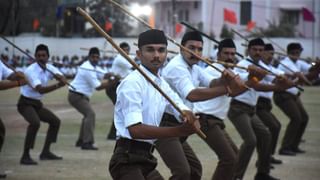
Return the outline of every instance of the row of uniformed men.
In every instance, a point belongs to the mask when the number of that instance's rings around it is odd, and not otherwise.
[[[114,155],[110,162],[110,171],[113,178],[118,179],[135,176],[140,179],[151,175],[159,179],[161,175],[154,170],[156,164],[151,153],[154,144],[166,164],[172,172],[172,179],[200,179],[202,172],[201,164],[185,138],[178,138],[178,136],[185,136],[194,133],[200,121],[202,131],[208,136],[204,141],[218,154],[219,162],[212,179],[242,179],[256,145],[258,150],[258,171],[255,179],[276,179],[269,175],[271,155],[271,150],[274,153],[280,128],[279,122],[274,118],[265,118],[263,124],[256,114],[257,101],[259,96],[258,91],[278,91],[281,98],[291,93],[294,100],[294,105],[302,105],[297,95],[289,91],[283,91],[294,84],[285,78],[276,78],[266,74],[250,62],[254,61],[271,70],[268,61],[272,60],[272,50],[269,46],[265,46],[261,38],[250,41],[248,49],[249,55],[247,60],[240,61],[239,65],[248,67],[249,72],[243,72],[239,69],[231,70],[223,66],[217,66],[223,73],[209,67],[204,71],[196,65],[199,60],[194,56],[183,50],[162,69],[166,56],[167,41],[162,31],[156,30],[150,30],[139,35],[139,49],[136,54],[142,63],[141,67],[177,104],[183,110],[185,123],[182,123],[177,113],[168,103],[137,71],[130,73],[121,83],[117,91],[117,99],[114,95],[114,90],[119,84],[119,78],[108,75],[109,80],[100,81],[102,74],[96,65],[99,59],[99,50],[93,47],[89,52],[89,60],[82,65],[71,85],[68,98],[71,105],[84,115],[77,144],[83,149],[95,150],[93,133],[95,115],[89,103],[89,98],[95,89],[99,90],[106,88],[113,89],[111,99],[116,102],[115,111],[115,126],[117,130],[117,141]],[[18,104],[18,110],[29,123],[21,164],[38,164],[29,156],[29,150],[33,148],[35,137],[41,121],[49,122],[49,129],[43,150],[39,159],[63,159],[50,152],[50,144],[56,140],[60,124],[60,120],[51,112],[43,106],[40,100],[42,95],[63,86],[65,81],[57,70],[53,66],[46,64],[49,56],[48,48],[44,45],[38,45],[35,55],[38,62],[31,65],[25,72],[28,82],[19,76],[17,85],[29,83],[21,88],[21,94]],[[183,38],[181,44],[201,56],[203,43],[201,35],[196,32],[188,32]],[[228,116],[240,134],[244,141],[239,151],[225,131],[223,121],[226,117],[230,105]],[[232,40],[222,40],[219,46],[218,60],[232,62],[235,56],[236,48]],[[271,93],[263,95],[260,108],[261,112],[271,116]],[[280,152],[287,154],[299,150],[297,142],[290,139],[284,142]],[[303,70],[302,65],[297,66],[297,56],[293,56],[285,60],[296,72]],[[298,133],[297,128],[302,130],[302,122],[298,122],[295,129],[285,134]],[[47,86],[48,80],[55,77],[60,82]],[[294,140],[301,139],[304,129],[297,135],[293,135]],[[300,50],[295,43],[293,49],[288,47],[288,52]],[[47,71],[39,63],[54,72],[54,76]],[[263,51],[265,55],[264,61],[260,61]],[[191,110],[195,111],[199,118],[199,122]],[[276,132],[270,134],[273,124]],[[226,95],[235,96],[232,100]],[[280,99],[279,104],[284,102]],[[151,103],[158,106],[151,106]],[[126,76],[129,72],[121,76]],[[160,77],[160,68],[162,72]]]

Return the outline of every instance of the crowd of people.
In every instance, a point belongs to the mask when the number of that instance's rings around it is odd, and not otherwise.
[[[205,66],[199,65],[203,48],[203,38],[197,30],[185,33],[181,41],[180,53],[171,59],[167,59],[167,38],[161,30],[152,29],[141,33],[138,38],[138,48],[135,59],[139,66],[134,66],[127,61],[126,57],[120,54],[113,58],[101,57],[99,49],[95,47],[90,48],[88,56],[80,59],[76,56],[71,58],[65,57],[61,60],[56,56],[50,57],[49,49],[44,43],[37,46],[33,57],[15,57],[10,60],[3,53],[0,65],[0,89],[20,87],[20,95],[17,105],[18,111],[28,123],[23,153],[20,160],[20,165],[38,165],[29,153],[34,147],[37,132],[42,121],[49,125],[40,160],[63,160],[61,156],[54,154],[51,150],[51,144],[56,142],[60,127],[60,119],[41,102],[43,96],[64,86],[68,86],[68,103],[83,115],[78,138],[74,145],[84,150],[97,150],[94,137],[95,121],[95,112],[89,101],[95,90],[104,90],[114,105],[114,119],[107,138],[116,140],[113,154],[109,163],[109,171],[113,179],[164,179],[156,168],[157,162],[152,153],[155,148],[171,172],[170,179],[196,180],[202,178],[202,165],[188,140],[189,135],[201,132],[205,135],[202,139],[218,157],[218,163],[212,175],[212,180],[236,180],[243,179],[255,149],[257,149],[257,156],[255,180],[272,180],[279,179],[269,175],[273,164],[281,164],[282,160],[275,158],[281,124],[272,111],[272,100],[290,118],[279,151],[279,155],[294,156],[305,152],[299,145],[307,126],[309,117],[300,99],[302,85],[311,85],[313,81],[319,78],[320,63],[310,64],[299,59],[303,49],[300,43],[290,43],[287,47],[287,57],[277,63],[277,67],[273,66],[274,58],[274,49],[272,44],[266,44],[260,37],[249,41],[246,57],[239,61],[236,57],[236,46],[232,39],[224,39],[220,41],[214,63]],[[224,121],[228,118],[242,138],[241,146],[236,145],[226,131]],[[1,120],[0,123],[0,149],[4,141],[5,129]],[[124,42],[118,46],[128,55],[130,51],[130,45]],[[57,80],[53,84],[48,82],[53,79]],[[69,84],[67,77],[72,79]],[[230,64],[236,65],[233,69]],[[0,177],[6,177],[2,173]]]

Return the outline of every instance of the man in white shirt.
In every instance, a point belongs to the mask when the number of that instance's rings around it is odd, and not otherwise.
[[[301,101],[300,96],[300,91],[294,87],[282,92],[278,92],[274,94],[274,100],[276,105],[288,116],[290,120],[285,132],[279,152],[280,155],[294,155],[297,153],[304,153],[305,151],[300,149],[299,145],[307,125],[309,117]],[[311,67],[311,65],[299,60],[300,55],[303,49],[299,43],[289,43],[287,49],[288,57],[281,61],[281,63],[278,68],[293,78],[297,78],[301,82],[306,83],[307,79],[305,76],[308,72]],[[284,67],[285,65],[293,71],[291,71]]]
[[[120,54],[118,54],[115,58],[112,64],[111,71],[114,75],[121,79],[124,79],[133,69],[132,65]],[[106,92],[107,96],[111,99],[112,103],[115,105],[117,95],[116,94],[116,90],[118,86],[120,83],[120,81],[113,85],[106,88]],[[116,129],[115,129],[113,121],[112,122],[107,138],[108,139],[112,140],[116,138]],[[126,52],[127,55],[129,55],[130,51],[130,47],[128,43],[124,42],[120,43],[119,47]]]
[[[26,84],[26,81],[24,75],[20,72],[15,72],[9,68],[0,60],[0,90],[4,90],[12,88],[21,86]],[[4,142],[5,134],[5,127],[0,116],[0,152],[1,150]],[[6,178],[7,175],[4,173],[0,172],[0,178]]]
[[[167,100],[136,70],[131,73],[122,81],[117,90],[117,101],[115,107],[114,121],[117,132],[117,140],[113,155],[109,164],[109,169],[111,176],[115,179],[129,180],[134,179],[147,179],[147,177],[155,168],[157,164],[155,157],[152,154],[153,148],[153,144],[156,139],[162,138],[184,136],[194,133],[199,126],[199,122],[189,108],[185,106],[179,96],[174,92],[163,78],[159,74],[159,70],[162,66],[166,58],[167,52],[167,41],[163,32],[159,30],[154,29],[143,32],[139,35],[137,55],[141,61],[141,68],[176,104],[184,113],[184,124],[174,127],[159,127],[162,115],[167,108],[173,110],[173,106],[169,104]]]
[[[95,90],[102,90],[106,88],[111,83],[115,82],[111,80],[103,80],[105,73],[98,65],[100,58],[100,53],[98,48],[94,47],[89,50],[88,60],[83,63],[78,69],[78,71],[74,79],[71,84],[76,90],[69,88],[68,100],[70,104],[78,111],[83,115],[82,123],[81,123],[79,135],[78,139],[76,143],[76,147],[81,147],[82,150],[99,150],[94,144],[94,139],[95,117],[95,113],[90,104],[90,98]]]
[[[214,173],[213,172],[212,180],[232,180],[233,176],[234,169],[237,159],[238,149],[230,137],[225,130],[225,125],[223,121],[226,117],[230,105],[231,97],[226,95],[223,95],[218,97],[204,101],[194,103],[194,112],[199,116],[199,120],[201,125],[201,130],[206,134],[207,138],[203,140],[208,144],[208,145],[217,155],[219,160]],[[217,60],[223,62],[234,63],[236,51],[236,47],[232,39],[225,39],[220,42],[217,48]],[[222,73],[213,68],[208,66],[204,71],[210,75],[215,79],[219,79],[221,77]],[[214,63],[214,64],[219,70],[223,71],[229,68],[220,64]]]
[[[229,118],[239,133],[243,140],[239,153],[238,160],[235,171],[235,179],[243,179],[255,147],[257,146],[258,158],[257,169],[257,173],[255,176],[255,180],[274,180],[275,178],[269,175],[270,171],[270,146],[271,136],[270,132],[256,114],[256,105],[258,97],[258,91],[274,91],[282,90],[291,86],[285,79],[280,78],[275,80],[275,76],[263,74],[257,77],[258,79],[262,79],[268,82],[277,82],[274,84],[267,84],[259,82],[249,84],[250,89],[232,99],[228,115]],[[248,45],[248,57],[237,64],[240,66],[247,67],[259,65],[267,69],[268,68],[260,64],[261,54],[264,50],[264,43],[262,39],[258,38],[250,41]],[[243,79],[252,79],[256,78],[243,69],[235,68],[235,72]]]
[[[200,61],[198,58],[186,51],[181,50],[180,54],[176,56],[163,68],[162,73],[163,76],[172,88],[178,93],[185,103],[191,109],[193,109],[193,103],[196,102],[211,99],[228,93],[226,86],[233,87],[231,91],[236,91],[239,87],[235,85],[235,79],[233,78],[234,74],[228,70],[224,71],[223,76],[224,80],[214,79],[196,64]],[[201,164],[191,147],[186,140],[187,136],[183,139],[175,138],[161,139],[156,142],[156,148],[164,161],[172,173],[171,179],[189,179],[194,180],[201,179],[202,173],[202,169]],[[181,44],[199,56],[202,57],[203,41],[199,32],[193,31],[185,34],[182,39]],[[160,126],[175,126],[179,124],[174,116],[170,113],[165,113]]]
[[[280,122],[275,115],[271,112],[272,108],[272,103],[273,91],[268,91],[270,92],[259,92],[259,95],[256,108],[257,112],[257,115],[266,126],[268,127],[271,134],[271,152],[270,163],[277,164],[282,164],[282,161],[272,156],[275,153],[279,135],[281,128],[281,124]],[[284,72],[276,69],[271,64],[273,60],[274,53],[274,49],[272,45],[270,44],[265,44],[264,52],[262,54],[262,62],[260,63],[263,63],[273,72],[280,75],[280,74],[284,74]]]
[[[21,95],[18,101],[17,107],[19,112],[25,119],[29,123],[28,127],[25,141],[23,154],[20,161],[20,164],[27,165],[35,165],[38,163],[32,159],[30,155],[30,149],[33,149],[37,132],[40,127],[40,123],[41,121],[45,122],[49,124],[49,126],[43,149],[40,155],[40,160],[60,160],[63,158],[54,154],[50,151],[50,147],[52,143],[56,142],[58,133],[60,126],[60,119],[42,104],[41,100],[44,94],[51,92],[55,90],[64,86],[66,81],[61,72],[56,68],[50,64],[47,64],[49,56],[49,51],[47,45],[41,44],[36,47],[35,56],[36,60],[37,61],[28,66],[24,73],[28,80],[28,84],[21,87],[20,91]],[[48,81],[54,79],[54,78],[58,80],[58,82],[50,85],[48,85]]]

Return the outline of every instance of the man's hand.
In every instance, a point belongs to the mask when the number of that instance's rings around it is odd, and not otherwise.
[[[103,76],[105,77],[103,78],[108,80],[110,85],[114,85],[120,81],[121,77],[120,76],[115,74],[111,72],[108,72],[110,73],[107,73]]]
[[[312,84],[305,75],[301,72],[297,72],[293,75],[297,78],[298,78],[298,82],[299,84],[303,84],[312,85]]]
[[[246,90],[247,88],[247,87],[243,81],[241,80],[239,76],[234,74],[231,70],[225,69],[222,74],[221,79],[225,86],[228,92],[228,95],[232,97],[236,96],[240,94]]]
[[[183,136],[186,136],[191,134],[196,133],[200,131],[200,125],[198,117],[195,116],[192,111],[183,110],[183,116],[182,118],[184,122],[181,127],[181,129]]]
[[[182,110],[183,114],[183,116],[181,117],[183,120],[183,122],[187,123],[192,124],[196,121],[198,121],[198,119],[195,114],[191,111],[187,110]]]
[[[16,72],[15,73],[16,80],[25,80],[26,78],[24,74],[24,73],[18,71]]]
[[[59,74],[55,74],[54,77],[59,83],[58,82],[59,87],[62,87],[66,85],[67,83],[67,81],[65,77]]]
[[[20,80],[16,80],[18,81],[18,85],[21,86],[25,85],[29,82],[25,79],[18,79]]]
[[[282,91],[292,87],[295,86],[295,83],[287,78],[286,76],[282,75],[279,76],[278,75],[274,81],[275,85],[277,85],[278,88],[279,86],[279,90],[283,90]]]
[[[249,78],[247,79],[254,81],[261,81],[268,73],[268,72],[254,65],[250,65],[248,66]]]

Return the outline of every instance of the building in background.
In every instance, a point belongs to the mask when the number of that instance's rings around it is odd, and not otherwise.
[[[224,25],[245,34],[260,28],[267,29],[270,25],[279,25],[288,24],[292,26],[294,30],[290,37],[320,38],[320,0],[261,0],[257,1],[249,0],[117,0],[119,3],[123,4],[129,9],[137,13],[142,19],[149,19],[149,23],[153,26],[162,30],[174,37],[180,37],[186,29],[178,22],[185,21],[211,35],[219,38]],[[102,0],[55,0],[51,1],[35,0],[12,0],[8,1],[0,1],[0,8],[1,12],[0,21],[0,33],[7,35],[16,35],[27,32],[41,32],[41,34],[48,36],[64,37],[83,36],[91,36],[98,35],[88,29],[91,27],[85,21],[75,10],[79,6],[86,9],[105,30],[110,31],[109,33],[116,36],[134,36],[141,32],[141,27],[138,23],[134,24],[135,20],[128,20],[129,17],[106,1]]]
[[[172,35],[176,36],[185,29],[178,24],[176,24],[182,21],[186,21],[207,33],[218,37],[221,33],[222,28],[224,24],[242,33],[247,34],[257,28],[267,28],[271,25],[278,25],[282,23],[286,23],[291,25],[295,28],[294,37],[300,37],[311,38],[313,37],[320,38],[320,22],[320,1],[314,0],[261,0],[257,1],[249,0],[152,0],[148,1],[142,0],[135,0],[143,4],[148,3],[152,4],[154,10],[155,26]]]

